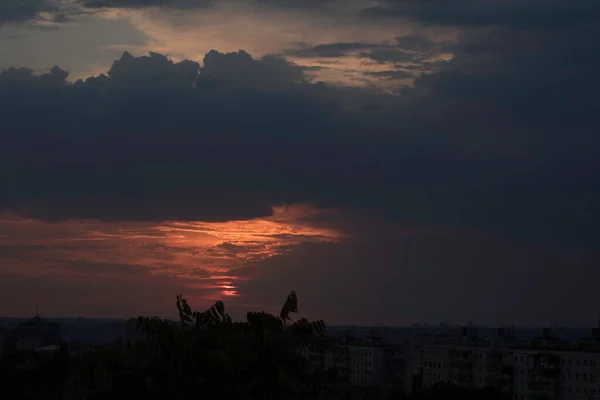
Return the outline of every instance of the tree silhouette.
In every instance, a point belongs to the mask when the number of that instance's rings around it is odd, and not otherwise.
[[[289,324],[292,314],[298,312],[298,300],[295,292],[290,292],[278,316],[263,312],[248,312],[245,321],[234,321],[226,312],[224,302],[218,301],[206,311],[194,311],[186,299],[181,295],[176,296],[176,305],[180,319],[176,323],[158,318],[138,317],[137,329],[145,334],[147,339],[133,345],[128,350],[98,352],[81,364],[68,380],[67,391],[72,396],[67,398],[80,398],[84,392],[89,399],[121,399],[136,393],[151,399],[175,399],[205,398],[218,400],[237,399],[267,400],[274,399],[300,399],[312,379],[307,361],[300,353],[301,346],[317,346],[324,349],[329,343],[325,335],[325,323],[321,320],[311,322],[304,318]]]

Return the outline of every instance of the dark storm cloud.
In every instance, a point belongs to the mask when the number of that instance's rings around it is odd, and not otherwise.
[[[2,120],[3,158],[2,176],[6,179],[1,202],[3,206],[50,219],[63,219],[77,216],[107,219],[203,219],[214,220],[246,218],[270,214],[270,205],[275,200],[271,188],[277,193],[289,184],[285,178],[304,179],[301,161],[307,148],[315,151],[318,138],[332,120],[332,107],[316,97],[323,87],[298,84],[303,78],[302,69],[277,56],[267,56],[255,61],[245,52],[222,54],[213,51],[206,55],[202,69],[190,60],[174,64],[159,54],[138,58],[126,54],[113,65],[108,77],[102,76],[73,84],[66,83],[67,73],[56,67],[40,77],[25,69],[10,69],[0,74],[1,98],[0,103],[7,115],[16,112],[10,120]],[[25,110],[37,114],[37,119],[29,118]],[[307,130],[315,132],[308,136],[301,135]],[[277,164],[283,171],[272,170]]]
[[[334,58],[346,56],[362,51],[361,55],[376,61],[386,62],[390,61],[394,62],[407,61],[422,59],[428,56],[438,55],[451,49],[449,43],[441,43],[435,42],[423,35],[417,34],[412,34],[396,38],[396,43],[376,43],[346,42],[328,43],[312,46],[305,44],[300,45],[298,49],[288,50],[285,55],[300,57],[312,57]]]
[[[133,8],[156,7],[181,8],[211,8],[214,4],[214,0],[78,0],[84,7],[89,8]]]
[[[448,43],[442,42],[436,42],[432,40],[426,36],[422,34],[408,34],[410,35],[401,36],[396,38],[397,46],[402,49],[406,51],[427,52],[441,52],[448,49]]]
[[[276,7],[288,9],[312,9],[328,5],[334,3],[342,3],[344,0],[254,0],[260,5],[265,5],[271,7]]]
[[[412,72],[400,70],[388,70],[384,71],[380,71],[368,72],[367,75],[389,79],[407,79],[413,77],[414,75]]]
[[[0,3],[0,24],[7,22],[22,22],[34,19],[38,16],[40,12],[52,9],[52,2],[48,0],[2,0]]]
[[[547,248],[541,251],[476,232],[461,231],[443,232],[427,228],[389,226],[379,220],[360,225],[359,235],[368,239],[338,244],[303,244],[295,248],[293,257],[274,257],[264,261],[256,268],[242,268],[228,274],[252,278],[241,282],[238,289],[242,299],[250,298],[257,303],[273,305],[292,287],[299,294],[301,317],[324,318],[329,324],[404,325],[416,322],[439,322],[462,323],[473,318],[478,324],[509,323],[531,325],[554,323],[581,325],[592,319],[589,308],[581,307],[574,309],[571,305],[595,303],[599,296],[594,287],[600,272],[595,266],[596,260],[587,256],[561,254]],[[559,293],[568,293],[572,301],[566,303]],[[544,279],[523,279],[523,275],[544,277]]]
[[[372,60],[380,63],[389,62],[397,63],[413,61],[415,57],[413,54],[402,50],[388,49],[379,49],[366,53],[362,53],[361,56]]]
[[[443,0],[413,1],[409,0],[384,0],[384,7],[373,7],[362,10],[360,15],[365,18],[406,18],[419,21],[427,24],[459,26],[502,26],[526,29],[539,29],[573,27],[583,22],[593,22],[599,20],[600,4],[594,0],[516,0],[498,1],[476,0],[457,0],[453,1]]]
[[[519,30],[510,25],[481,33],[468,30],[453,48],[454,58],[434,73],[418,78],[413,89],[403,89],[396,97],[305,82],[301,68],[276,55],[255,60],[243,52],[225,55],[213,51],[206,56],[203,69],[193,62],[172,63],[160,54],[138,59],[126,54],[113,67],[110,74],[74,84],[65,83],[66,73],[58,68],[39,77],[26,70],[7,70],[0,75],[1,139],[1,207],[48,219],[95,217],[106,219],[195,219],[222,220],[269,215],[269,205],[280,203],[313,202],[320,206],[375,209],[391,218],[437,224],[470,226],[565,245],[597,246],[600,217],[600,184],[592,172],[600,169],[600,161],[594,152],[600,144],[597,133],[600,54],[598,49],[599,29],[585,19],[581,25],[558,25],[552,30]]]
[[[298,57],[316,57],[333,58],[340,57],[362,50],[382,48],[387,48],[388,46],[381,44],[372,44],[356,42],[339,42],[337,43],[330,43],[313,46],[302,46],[300,49],[287,51],[286,54]]]
[[[52,21],[56,23],[67,23],[75,21],[73,18],[68,15],[64,13],[58,13],[53,16]]]
[[[186,8],[210,8],[228,1],[218,0],[78,0],[84,7],[91,8],[133,8],[156,7],[164,7],[177,9]],[[330,3],[339,2],[339,0],[253,0],[259,6],[264,6],[272,8],[297,9],[309,9],[321,7]],[[240,3],[249,3],[246,1],[240,1]],[[228,3],[235,3],[235,1],[229,1]]]

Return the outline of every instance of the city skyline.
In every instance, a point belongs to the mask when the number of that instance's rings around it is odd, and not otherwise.
[[[301,315],[322,318],[332,325],[407,325],[421,321],[476,321],[483,324],[590,326],[596,323],[600,253],[600,183],[593,171],[599,169],[598,105],[600,53],[594,39],[600,39],[600,4],[591,0],[481,0],[412,2],[396,0],[252,0],[27,0],[2,0],[0,14],[0,316],[27,316],[37,303],[52,316],[127,317],[142,315],[173,316],[174,295],[184,293],[199,310],[221,299],[234,317],[256,309],[272,310],[291,289],[302,294]]]

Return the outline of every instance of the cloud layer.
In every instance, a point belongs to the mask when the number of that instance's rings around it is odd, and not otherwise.
[[[5,0],[0,3],[0,24],[7,22],[21,22],[33,19],[37,17],[41,11],[45,10],[48,6],[49,2],[45,0]]]
[[[600,5],[594,0],[521,0],[494,1],[478,0],[461,0],[451,1],[439,0],[421,1],[399,0],[382,0],[382,6],[370,7],[361,11],[361,16],[365,18],[404,18],[434,25],[449,25],[462,28],[467,27],[498,26],[529,30],[567,28],[579,25],[583,23],[593,23],[599,21]]]
[[[53,223],[26,219],[14,214],[0,214],[0,275],[34,280],[41,279],[51,283],[60,282],[74,285],[92,282],[96,285],[114,286],[123,280],[129,280],[142,290],[163,281],[166,286],[177,286],[204,306],[218,298],[238,296],[239,285],[257,273],[255,267],[270,258],[287,254],[300,244],[321,243],[337,243],[347,236],[335,228],[312,224],[315,219],[337,216],[335,212],[304,206],[276,208],[270,218],[217,223],[168,221],[163,223],[135,222],[113,224],[90,220],[72,221]]]
[[[302,310],[319,311],[334,322],[407,322],[419,319],[483,319],[495,312],[497,321],[529,321],[534,313],[540,320],[585,321],[591,318],[583,305],[576,313],[565,308],[564,296],[582,305],[597,303],[593,282],[596,273],[600,194],[598,117],[600,84],[599,9],[593,1],[437,1],[325,2],[266,1],[251,10],[209,14],[220,7],[174,10],[194,2],[102,1],[109,10],[98,14],[114,18],[122,12],[166,54],[151,53],[141,57],[125,52],[105,74],[70,83],[68,71],[57,67],[42,73],[20,67],[0,71],[0,210],[6,218],[0,221],[1,294],[22,287],[40,288],[42,278],[79,297],[85,284],[90,308],[108,311],[111,295],[138,305],[150,298],[135,300],[125,280],[169,296],[183,287],[201,299],[228,295],[235,306],[273,304],[290,288],[312,295]],[[233,39],[221,30],[191,31],[174,51],[174,32],[198,24],[199,16],[219,22],[232,18],[250,34],[257,21],[267,21],[269,35],[286,37],[267,43],[244,42],[266,51],[224,51]],[[34,19],[43,11],[32,1],[33,8],[0,8],[0,22]],[[317,80],[336,69],[354,72],[356,85],[335,85]],[[286,26],[317,32],[303,43]],[[222,40],[208,53],[198,37]],[[164,12],[178,22],[170,26],[156,14]],[[395,81],[372,87],[368,77]],[[307,207],[281,208],[292,204],[314,204]]]
[[[437,72],[420,77],[413,87],[391,95],[309,82],[306,69],[274,54],[255,59],[243,51],[225,54],[213,50],[206,55],[202,66],[192,61],[173,62],[159,54],[136,58],[125,52],[107,74],[69,85],[66,72],[57,67],[39,77],[26,69],[10,69],[0,74],[0,104],[7,116],[2,122],[2,170],[6,189],[0,200],[2,208],[52,220],[69,218],[134,219],[222,220],[269,216],[272,204],[308,202],[327,206],[373,208],[399,219],[479,226],[514,234],[552,237],[577,242],[595,237],[592,228],[600,216],[592,206],[600,190],[590,174],[599,163],[592,150],[599,140],[595,132],[599,55],[594,45],[599,29],[583,20],[581,24],[561,26],[549,31],[517,29],[509,25],[492,30],[466,31],[457,43],[442,45],[452,49],[453,59],[443,63]],[[409,51],[440,51],[441,44],[415,36],[396,39],[405,50],[373,49],[364,56],[387,61]],[[368,48],[370,44],[344,43],[309,50],[328,53]],[[380,73],[394,75],[403,71],[391,70]]]

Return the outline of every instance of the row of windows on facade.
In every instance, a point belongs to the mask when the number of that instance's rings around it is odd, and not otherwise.
[[[588,390],[588,388],[573,387],[569,386],[570,387],[566,387],[566,392],[569,393],[581,394],[582,393],[585,395],[595,396],[597,393],[597,389],[593,388],[592,388]]]
[[[596,364],[596,360],[591,359],[593,360],[582,359],[584,360],[576,359],[574,360],[570,358],[566,360],[566,365],[573,366],[573,361],[575,366],[592,367],[596,367],[597,363]],[[561,365],[565,365],[565,358],[561,359]]]
[[[371,371],[364,371],[363,375],[362,373],[361,375],[360,372],[356,370],[352,370],[351,372],[352,376],[361,376],[359,375],[369,376]]]
[[[595,359],[588,360],[586,359],[578,359],[566,358],[566,364],[570,365],[596,367],[597,364]],[[441,351],[437,350],[435,351],[426,351],[425,358],[438,358],[447,356],[446,351]],[[515,361],[523,363],[527,362],[527,356],[515,354],[514,357]],[[487,354],[480,353],[475,357],[482,360],[485,359],[489,359],[491,355]],[[565,366],[565,358],[561,358],[561,364]]]
[[[576,381],[580,381],[580,379],[585,382],[588,381],[588,374],[583,374],[577,373],[573,374],[572,372],[568,372],[566,375],[564,371],[561,373],[563,381],[566,377],[571,380],[572,380],[574,376]],[[589,377],[589,382],[593,383],[597,383],[596,375],[594,374],[590,374]]]
[[[433,382],[448,381],[448,375],[441,375],[443,374],[429,372],[429,373],[425,374],[429,381]],[[485,378],[478,377],[480,378],[475,378],[475,382],[480,384],[481,385],[491,386],[491,379],[488,377],[484,379]],[[453,379],[457,379],[455,376]]]
[[[589,359],[583,359],[561,358],[560,363],[563,366],[567,365],[570,366],[574,366],[581,367],[579,366],[595,368],[597,365],[596,359],[587,360]],[[518,364],[519,360],[521,364],[527,364],[528,360],[526,356],[520,355],[515,355],[515,360]]]
[[[561,371],[561,376],[563,380],[567,379],[572,380],[573,378],[577,381],[596,383],[597,381],[597,374],[590,374],[582,373],[584,374],[570,372],[566,373]],[[522,376],[535,375],[534,370],[520,369],[519,373]]]
[[[361,356],[370,357],[372,356],[372,352],[370,351],[364,350],[352,349],[351,354],[354,356]]]
[[[372,362],[370,361],[359,360],[353,359],[352,362],[353,365],[361,365],[365,366],[372,367]]]
[[[596,388],[589,388],[591,389],[585,388],[569,386],[565,388],[566,393],[573,394],[582,394],[588,396],[596,396],[598,392]],[[521,395],[515,395],[515,398],[525,399],[525,395],[523,394],[519,394]],[[529,394],[526,398],[531,398],[536,396],[533,394]]]
[[[562,366],[566,365],[571,366],[579,366],[595,368],[597,364],[596,360],[592,359],[593,360],[582,359],[584,360],[578,359],[572,359],[570,358],[566,359],[562,358],[560,362]],[[526,364],[528,360],[526,356],[520,355],[514,355],[514,358],[517,363]],[[489,357],[485,357],[484,355],[480,353],[478,359],[489,359]],[[425,361],[425,365],[429,364],[429,367],[432,367],[433,362]],[[433,364],[439,365],[436,367],[440,369],[440,362],[434,362]],[[436,355],[441,353],[439,352],[435,352]]]

